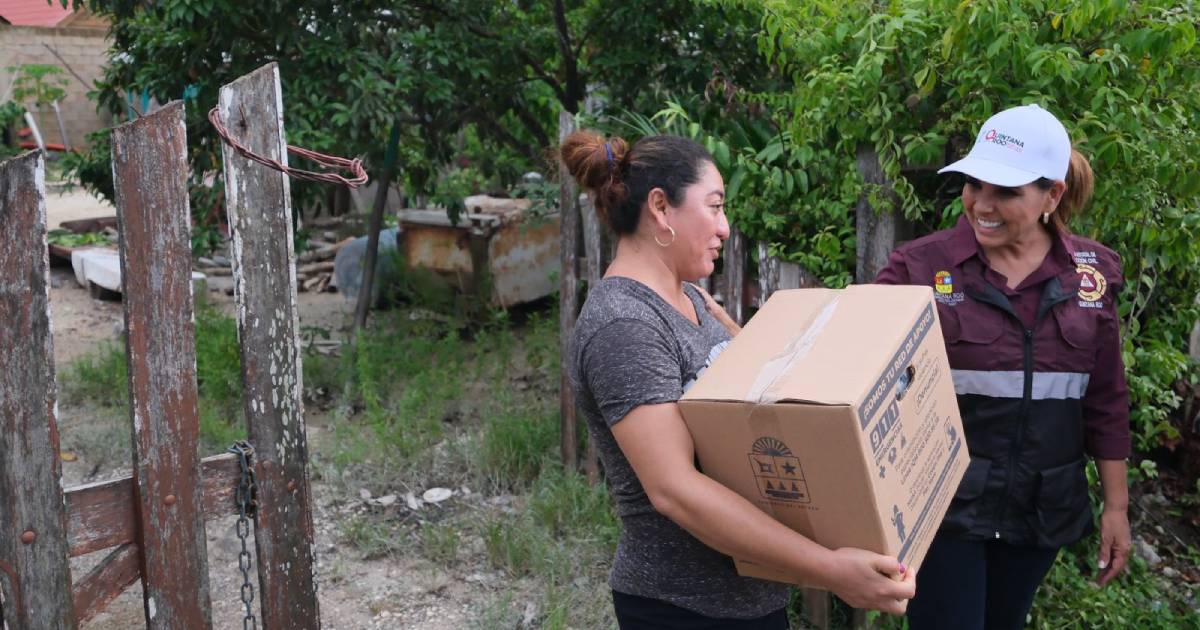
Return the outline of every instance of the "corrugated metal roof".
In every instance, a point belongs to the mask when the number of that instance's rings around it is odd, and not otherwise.
[[[60,22],[72,13],[71,8],[63,8],[60,1],[56,0],[52,3],[45,0],[0,0],[0,18],[15,26],[28,26],[51,27],[57,26]]]

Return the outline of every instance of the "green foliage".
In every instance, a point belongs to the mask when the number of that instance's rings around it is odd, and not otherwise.
[[[9,101],[4,103],[0,103],[0,159],[21,153],[15,146],[9,146],[8,142],[11,133],[11,129],[16,122],[21,120],[25,112],[25,108],[17,102]]]
[[[657,102],[662,91],[701,92],[715,69],[749,78],[763,73],[754,61],[751,12],[719,8],[716,20],[691,10],[690,0],[638,0],[615,5],[601,1],[496,3],[490,0],[457,0],[433,3],[381,0],[348,3],[318,0],[262,6],[226,0],[150,4],[134,0],[74,0],[113,22],[111,58],[95,92],[100,104],[115,112],[127,111],[127,99],[143,93],[164,102],[186,96],[190,160],[196,174],[219,173],[219,144],[203,116],[216,101],[219,87],[271,60],[279,63],[285,93],[284,106],[290,143],[329,153],[363,156],[372,170],[382,163],[384,139],[395,122],[401,130],[399,182],[410,195],[431,194],[447,165],[475,168],[502,190],[524,172],[544,166],[543,150],[555,141],[559,110],[579,111],[588,95],[624,108]],[[317,202],[323,195],[316,186],[294,183],[299,209]],[[104,177],[104,168],[93,168],[89,176]],[[92,186],[111,190],[97,179]]]
[[[804,213],[797,210],[797,202],[812,191],[805,166],[830,157],[827,149],[794,146],[790,132],[780,130],[761,107],[730,102],[724,108],[714,108],[699,98],[670,100],[665,107],[650,117],[628,112],[608,123],[613,130],[634,137],[664,133],[692,138],[705,146],[726,178],[727,212],[730,222],[751,238],[768,242],[770,255],[799,263],[829,286],[843,287],[851,281],[855,251],[855,233],[848,209],[854,204],[853,173],[843,175],[840,196],[815,197]]]
[[[109,244],[109,240],[104,234],[97,232],[89,232],[77,234],[61,228],[51,230],[47,232],[47,242],[50,244],[73,248],[88,245],[105,245]]]
[[[1028,626],[1040,630],[1067,628],[1119,628],[1174,629],[1195,627],[1196,619],[1190,598],[1196,594],[1150,568],[1135,553],[1130,559],[1126,574],[1116,583],[1103,588],[1096,587],[1094,561],[1099,544],[1098,533],[1064,550],[1039,589]]]
[[[343,538],[356,548],[365,559],[371,559],[378,558],[403,551],[405,547],[404,539],[396,535],[395,530],[387,523],[369,516],[357,515],[340,523],[340,532]]]
[[[446,209],[452,222],[457,224],[461,215],[465,210],[463,203],[465,197],[478,193],[483,190],[486,184],[486,180],[481,173],[471,168],[454,168],[442,176],[437,182],[430,200],[433,204]]]
[[[489,519],[482,523],[482,533],[488,558],[492,565],[514,577],[537,576],[545,589],[538,607],[544,613],[539,628],[598,627],[611,624],[611,605],[601,586],[617,540],[619,528],[605,485],[589,486],[581,475],[555,467],[543,472],[534,485],[523,510],[511,516]]]
[[[124,344],[109,341],[102,343],[83,356],[72,361],[60,376],[61,383],[60,390],[64,403],[74,405],[89,402],[102,406],[125,409],[128,404],[128,387],[127,364]]]
[[[1104,588],[1096,585],[1094,560],[1099,544],[1098,533],[1062,551],[1038,590],[1025,627],[1037,630],[1089,630],[1095,628],[1127,628],[1173,630],[1197,627],[1193,599],[1200,591],[1167,578],[1151,568],[1135,554],[1131,556],[1125,574]],[[905,619],[873,613],[874,627],[889,630],[901,630],[908,627]],[[838,624],[831,627],[850,627]]]
[[[516,576],[532,574],[566,582],[590,566],[593,571],[599,566],[608,562],[615,547],[619,527],[604,485],[588,486],[582,475],[557,468],[547,470],[535,483],[524,510],[510,519],[490,519],[483,524],[483,535],[488,557],[493,566]]]
[[[311,395],[315,388],[334,398],[333,405],[347,413],[362,412],[335,425],[333,447],[320,458],[320,474],[354,492],[363,487],[381,494],[393,491],[396,477],[410,484],[436,483],[451,486],[466,484],[486,492],[525,489],[545,468],[557,444],[557,317],[535,313],[524,326],[515,327],[502,312],[486,323],[467,329],[460,320],[417,310],[400,310],[378,315],[370,328],[360,331],[356,348],[345,348],[342,357],[305,356],[305,384]],[[554,384],[554,392],[547,391],[547,383]]]
[[[28,103],[35,109],[62,99],[66,93],[64,88],[68,85],[63,69],[54,64],[25,64],[20,66],[10,66],[6,69],[15,76],[12,92],[12,100],[18,103]]]
[[[461,542],[461,538],[458,527],[453,523],[424,523],[420,525],[419,536],[422,554],[427,558],[442,566],[450,566],[455,563]]]
[[[115,190],[113,186],[111,170],[111,129],[106,129],[86,134],[86,148],[65,153],[59,158],[65,173],[80,182],[88,192],[106,199],[115,205]]]
[[[1143,450],[1179,436],[1171,418],[1180,401],[1172,386],[1188,374],[1186,338],[1199,313],[1194,301],[1200,290],[1200,188],[1197,125],[1200,121],[1200,49],[1196,45],[1197,16],[1187,3],[1159,0],[1131,4],[1115,0],[1050,2],[1035,0],[898,0],[891,2],[797,3],[780,0],[727,0],[718,4],[756,10],[761,17],[760,49],[765,63],[777,71],[785,86],[744,96],[747,111],[763,108],[777,131],[766,141],[747,134],[749,142],[726,132],[727,122],[694,130],[712,149],[728,179],[730,218],[753,239],[772,242],[772,250],[806,265],[827,281],[849,281],[854,260],[853,207],[865,196],[876,209],[896,209],[914,222],[919,234],[952,224],[961,210],[953,178],[937,177],[936,169],[966,153],[982,120],[1003,108],[1036,101],[1055,113],[1066,125],[1077,147],[1090,158],[1096,174],[1096,195],[1090,209],[1073,228],[1122,254],[1126,281],[1121,304],[1136,446]],[[877,157],[890,187],[867,187],[859,173],[859,160]]]

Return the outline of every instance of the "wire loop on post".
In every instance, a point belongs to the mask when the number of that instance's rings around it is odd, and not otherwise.
[[[293,178],[311,181],[345,185],[355,189],[368,181],[368,177],[359,158],[350,159],[327,155],[292,145],[287,145],[287,152],[329,168],[350,171],[352,177],[348,178],[334,172],[318,172],[292,168],[276,160],[256,154],[233,137],[220,119],[218,106],[208,112],[208,119],[224,142],[231,146],[243,157],[282,172]]]

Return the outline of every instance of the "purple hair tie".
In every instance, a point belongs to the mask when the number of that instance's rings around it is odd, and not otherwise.
[[[611,167],[615,166],[615,160],[614,155],[609,143],[605,142],[604,145],[606,151],[607,157],[608,162]]]

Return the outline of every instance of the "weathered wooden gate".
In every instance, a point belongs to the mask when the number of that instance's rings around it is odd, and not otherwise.
[[[198,428],[184,104],[176,102],[112,132],[112,157],[118,209],[134,458],[131,477],[62,490],[50,316],[43,157],[34,152],[0,163],[0,621],[9,629],[73,628],[90,619],[140,577],[148,628],[212,628],[204,520],[238,512],[237,489],[243,477],[238,456],[229,453],[202,459],[197,454]],[[312,546],[313,531],[304,426],[289,185],[285,174],[225,149],[226,192],[233,234],[235,288],[246,416],[251,444],[260,611],[264,628],[320,628]],[[253,152],[286,164],[280,81],[273,63],[221,89],[220,116]],[[72,581],[68,558],[111,549],[107,557],[89,574]]]

